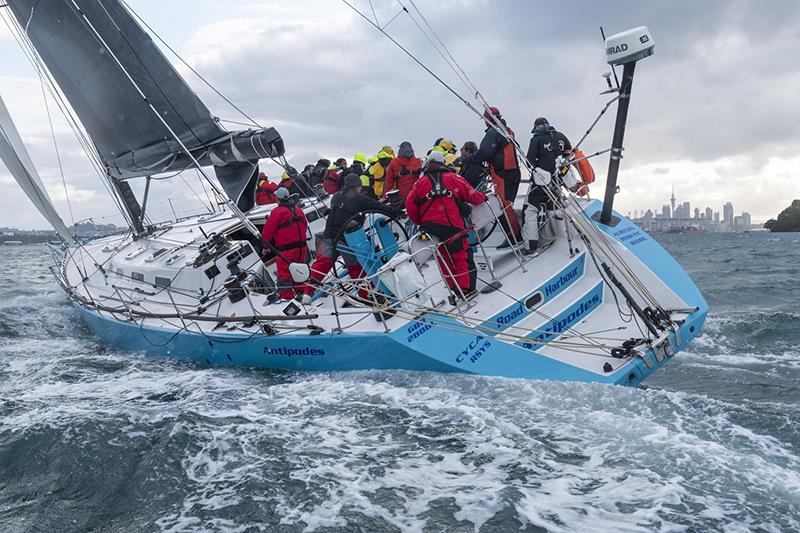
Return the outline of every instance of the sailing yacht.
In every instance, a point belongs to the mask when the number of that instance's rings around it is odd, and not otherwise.
[[[0,100],[0,157],[36,207],[63,239],[51,271],[81,317],[104,342],[128,350],[192,360],[205,365],[236,365],[308,371],[383,369],[469,373],[489,376],[636,385],[663,366],[700,333],[709,307],[691,279],[657,242],[612,208],[636,63],[653,53],[653,39],[645,26],[609,37],[605,44],[610,65],[623,67],[622,79],[605,91],[617,106],[617,122],[610,152],[606,191],[602,201],[570,192],[558,175],[549,177],[548,192],[556,208],[545,221],[556,240],[536,257],[522,255],[519,246],[498,247],[507,238],[498,219],[503,211],[495,195],[470,213],[477,292],[471,296],[452,292],[440,262],[440,242],[397,217],[366,211],[335,242],[359,260],[365,274],[359,279],[350,278],[340,264],[317,285],[311,303],[275,301],[275,262],[263,261],[260,231],[275,206],[255,206],[253,201],[260,161],[271,160],[286,167],[286,145],[276,129],[257,125],[240,131],[225,130],[162,53],[133,10],[123,0],[8,0],[2,14],[12,26],[15,37],[75,130],[129,225],[125,233],[86,241],[73,238],[54,207],[5,105]],[[219,201],[214,213],[158,222],[151,220],[147,211],[151,179],[195,169]],[[316,188],[300,204],[310,224],[307,237],[311,250],[323,232],[331,198]],[[292,276],[298,284],[309,280],[309,265],[292,264]],[[137,197],[129,182],[144,179],[144,194]],[[522,194],[513,203],[519,217],[526,198]],[[516,144],[499,120],[491,125]],[[564,172],[582,163],[574,158],[563,163]],[[481,102],[471,109],[482,119]]]

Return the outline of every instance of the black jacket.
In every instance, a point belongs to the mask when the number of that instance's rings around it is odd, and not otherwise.
[[[527,159],[534,168],[539,167],[551,173],[555,172],[556,168],[556,160],[557,156],[561,155],[566,151],[572,149],[571,143],[563,133],[559,132],[550,125],[549,129],[542,131],[532,130],[534,134],[530,142],[527,154]]]
[[[459,174],[467,180],[467,181],[472,187],[477,189],[483,179],[488,173],[487,169],[483,163],[473,160],[468,160],[465,158],[461,163],[461,168]]]
[[[387,215],[392,216],[396,213],[392,208],[354,189],[343,189],[333,195],[330,205],[330,212],[327,217],[325,229],[323,235],[324,238],[334,239],[339,233],[344,224],[356,214],[366,210],[378,211]]]
[[[481,141],[477,152],[466,157],[464,161],[464,164],[488,162],[496,173],[502,175],[503,169],[505,165],[503,149],[508,143],[507,139],[495,129],[490,127],[486,129],[484,137]]]

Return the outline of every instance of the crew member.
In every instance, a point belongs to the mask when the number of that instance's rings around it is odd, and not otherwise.
[[[286,188],[280,186],[275,193],[278,204],[269,214],[262,231],[262,240],[264,244],[264,254],[277,251],[276,255],[277,277],[277,287],[282,300],[287,301],[303,293],[304,284],[295,284],[289,270],[289,263],[304,263],[308,262],[307,236],[308,222],[302,210],[297,204],[297,196],[291,195]]]
[[[478,147],[476,143],[472,141],[466,141],[460,150],[460,161],[457,163],[460,168],[458,173],[467,180],[470,185],[477,190],[482,190],[484,180],[488,173],[486,163],[473,160],[468,157],[478,152]]]
[[[414,184],[419,178],[422,164],[420,159],[415,156],[413,148],[410,142],[406,141],[399,144],[398,156],[392,160],[387,169],[385,187],[385,193],[396,188],[399,192],[400,197],[405,201]]]
[[[256,205],[266,205],[276,203],[275,193],[279,187],[277,184],[270,181],[265,173],[261,172],[258,179],[258,183],[255,195],[255,201]]]
[[[505,217],[500,217],[500,222],[508,238],[497,248],[506,248],[511,246],[510,238],[516,241],[520,241],[520,226],[513,208],[513,203],[519,188],[521,176],[515,150],[514,144],[494,127],[500,126],[506,129],[513,139],[514,133],[506,124],[499,109],[491,106],[484,114],[486,130],[477,152],[465,158],[464,164],[488,162],[490,172],[496,193],[502,204]]]
[[[342,190],[333,195],[331,199],[330,208],[322,238],[318,240],[317,256],[311,268],[311,279],[319,283],[331,269],[340,254],[343,258],[349,274],[352,279],[357,280],[363,277],[363,270],[356,257],[341,250],[344,240],[340,240],[334,253],[334,241],[337,237],[343,238],[343,226],[357,214],[366,210],[377,211],[391,216],[395,214],[390,207],[362,193],[362,184],[360,176],[354,173],[350,173],[344,177]],[[304,304],[310,303],[314,289],[313,285],[307,285],[303,299]],[[363,286],[359,291],[359,296],[366,299],[367,293]]]
[[[531,139],[526,157],[535,172],[532,178],[524,209],[525,217],[523,228],[523,239],[527,241],[528,247],[525,251],[526,254],[537,254],[539,245],[539,220],[547,212],[551,217],[554,207],[551,197],[553,189],[548,190],[556,171],[556,160],[558,156],[566,154],[573,149],[567,137],[550,125],[548,120],[542,116],[535,120]]]
[[[341,181],[344,176],[343,172],[348,168],[347,161],[343,158],[338,158],[328,170],[323,181],[323,187],[326,193],[331,195],[339,191],[341,187]]]
[[[308,183],[312,189],[312,192],[317,193],[319,188],[323,183],[329,167],[331,163],[328,159],[321,158],[316,163],[310,173]]]
[[[429,157],[425,167],[423,176],[417,181],[406,199],[406,207],[409,218],[416,224],[441,241],[438,257],[441,270],[450,288],[465,293],[470,293],[470,279],[467,255],[467,244],[464,206],[468,204],[477,205],[486,201],[486,195],[476,191],[460,176],[449,170],[444,163],[444,158],[440,152],[434,150]]]
[[[377,160],[371,164],[368,170],[372,190],[377,198],[381,198],[384,194],[385,188],[386,171],[394,157],[393,155],[383,149],[377,156]]]

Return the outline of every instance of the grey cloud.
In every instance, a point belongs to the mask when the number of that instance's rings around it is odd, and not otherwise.
[[[657,176],[679,159],[702,163],[735,156],[794,156],[800,133],[800,103],[793,96],[800,81],[800,68],[786,59],[800,56],[800,35],[797,25],[800,3],[790,0],[777,0],[767,4],[742,0],[673,1],[557,2],[443,0],[435,3],[417,2],[462,65],[492,104],[500,106],[523,144],[527,143],[532,118],[543,114],[574,140],[580,137],[608,98],[596,94],[605,88],[601,75],[606,69],[598,25],[610,33],[641,24],[649,25],[656,39],[656,54],[637,69],[623,172],[649,164]],[[448,136],[459,142],[481,139],[483,123],[468,113],[464,106],[383,37],[339,3],[327,1],[281,7],[279,12],[260,4],[248,10],[230,10],[248,15],[197,28],[188,42],[170,42],[221,91],[263,123],[277,126],[286,140],[291,162],[298,166],[322,156],[351,158],[355,151],[375,152],[381,145],[410,139],[420,153],[437,137]],[[463,94],[467,93],[404,14],[391,24],[389,31]],[[76,187],[100,187],[78,153],[64,158]],[[40,122],[33,148],[46,176],[56,176],[57,169]],[[220,118],[242,120],[189,73],[187,79]],[[584,146],[588,150],[600,150],[610,143],[613,107]],[[763,164],[743,165],[737,159],[726,173],[746,184],[750,176],[763,170]],[[380,21],[386,21],[398,11],[397,2],[375,1]],[[185,185],[160,183],[165,195],[187,195]],[[169,21],[152,20],[153,27],[167,29]],[[683,181],[717,178],[680,176]],[[627,188],[645,191],[643,185],[631,183]],[[58,141],[70,147],[68,135]],[[601,172],[605,158],[594,164]],[[369,12],[367,1],[356,3]]]

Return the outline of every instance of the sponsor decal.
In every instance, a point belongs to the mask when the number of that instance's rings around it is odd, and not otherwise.
[[[629,46],[625,43],[621,43],[623,44],[612,46],[607,48],[607,53],[608,55],[621,53],[627,50]]]
[[[581,265],[577,265],[571,270],[558,276],[558,278],[548,283],[543,287],[542,291],[545,295],[545,297],[549,297],[557,293],[572,281],[578,277],[579,271]]]
[[[421,318],[419,322],[416,322],[410,325],[406,328],[407,342],[411,343],[425,333],[429,331],[432,327],[431,323],[427,320],[425,318]]]
[[[629,226],[614,232],[613,233],[614,237],[624,244],[631,246],[637,245],[649,239],[646,234],[635,226]]]
[[[525,311],[523,305],[524,304],[520,304],[509,312],[503,315],[499,316],[496,320],[498,325],[503,325],[512,323],[516,319],[522,316]]]
[[[461,363],[468,359],[473,365],[491,346],[491,341],[482,336],[477,336],[462,350],[456,358],[456,362]]]
[[[506,326],[516,323],[526,316],[530,314],[524,303],[528,301],[534,295],[541,292],[543,299],[539,301],[535,301],[534,305],[541,304],[553,298],[577,280],[582,273],[585,265],[585,255],[583,254],[571,264],[544,284],[526,296],[519,302],[511,308],[507,308],[484,323],[484,326],[499,331],[504,330]]]
[[[325,356],[325,349],[319,348],[301,347],[303,348],[290,348],[282,347],[278,348],[264,347],[264,356],[286,356],[290,357],[295,356]]]
[[[537,328],[538,332],[530,337],[534,342],[523,342],[522,346],[527,349],[532,350],[537,350],[545,343],[558,336],[578,322],[596,308],[598,307],[602,300],[602,283],[601,283],[574,305],[567,309],[558,316],[542,325]]]

